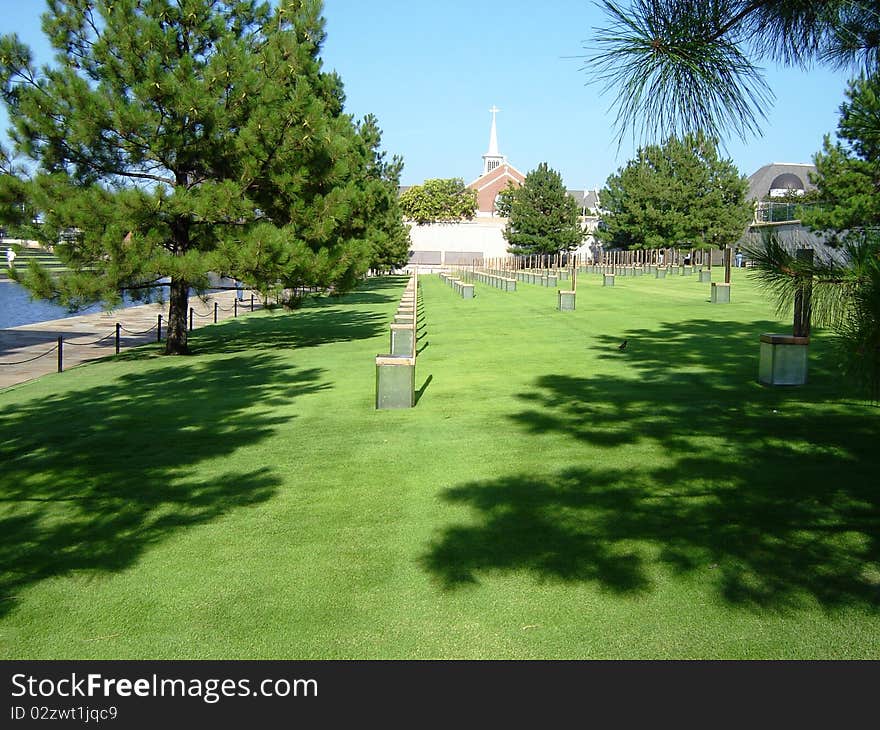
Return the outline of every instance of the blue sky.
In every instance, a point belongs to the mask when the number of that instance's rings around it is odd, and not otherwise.
[[[467,183],[481,173],[481,156],[487,149],[492,105],[499,107],[498,130],[500,151],[524,173],[545,161],[561,173],[568,188],[601,188],[608,176],[633,156],[636,147],[627,140],[619,148],[612,127],[611,98],[601,94],[582,69],[585,44],[596,26],[604,23],[604,14],[589,0],[555,0],[543,4],[529,0],[424,2],[420,0],[324,0],[328,35],[323,54],[325,68],[337,70],[345,83],[348,111],[359,118],[370,112],[379,118],[385,149],[404,158],[403,184],[415,184],[431,177],[463,177]],[[820,68],[807,71],[770,67],[765,70],[777,100],[763,126],[763,135],[746,141],[726,140],[726,154],[746,176],[768,162],[810,162],[821,146],[823,134],[835,131],[848,74]],[[39,18],[45,4],[39,0],[0,0],[0,33],[16,32],[31,45],[40,61],[49,60],[49,51],[40,31]],[[9,125],[0,112],[3,130]]]

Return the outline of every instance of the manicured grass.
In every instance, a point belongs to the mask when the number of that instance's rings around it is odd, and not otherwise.
[[[151,347],[0,393],[0,657],[13,658],[880,658],[880,490],[876,485],[880,412],[842,388],[825,334],[814,336],[808,387],[772,390],[756,384],[759,334],[790,331],[737,269],[731,305],[710,305],[709,288],[690,277],[620,278],[611,290],[595,275],[580,278],[576,312],[555,312],[556,291],[523,284],[515,294],[477,284],[477,299],[462,301],[435,277],[422,277],[423,318],[416,380],[420,398],[413,411],[374,411],[374,356],[388,349],[387,326],[405,281],[401,278],[374,280],[350,297],[317,300],[294,314],[260,313],[195,332],[192,358],[159,358]]]

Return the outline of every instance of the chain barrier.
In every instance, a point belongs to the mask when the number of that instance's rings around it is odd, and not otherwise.
[[[27,363],[32,362],[54,352],[59,348],[57,344],[49,350],[41,354],[31,358],[25,360],[13,362],[0,362],[0,366],[10,366],[19,365]]]
[[[33,357],[19,361],[7,362],[0,362],[0,366],[13,366],[25,364],[35,361],[57,351],[60,345],[56,344],[49,350]],[[64,340],[62,345],[81,347],[93,346],[98,345],[117,336],[117,332],[115,331],[93,342],[81,343],[77,343]],[[132,331],[120,325],[117,325],[120,332],[124,332],[129,335],[138,336],[146,335],[157,330],[160,325],[157,324],[147,330],[141,331]],[[251,303],[246,304],[241,300],[237,308],[243,312],[254,311],[258,308],[262,308],[262,303],[255,302],[252,310]],[[194,311],[190,312],[196,317],[205,319],[214,317],[214,311],[203,314]],[[235,307],[227,309],[219,306],[218,303],[217,310],[225,312],[233,312]]]
[[[255,302],[253,310],[251,310],[251,305],[249,301],[245,300],[239,300],[239,304],[237,308],[235,306],[228,308],[223,307],[218,305],[218,311],[227,313],[236,311],[243,312],[257,311],[258,309],[263,308],[263,304],[260,302]],[[194,316],[204,318],[213,317],[213,311],[205,314],[200,314],[197,312],[193,312]]]
[[[136,332],[128,330],[124,327],[120,326],[120,330],[125,332],[128,334],[136,336],[149,334],[157,329],[158,324],[147,330],[140,332]]]
[[[91,346],[99,344],[111,338],[115,338],[115,332],[114,332],[100,339],[93,342],[85,343],[77,343],[65,340],[64,344],[68,346]]]

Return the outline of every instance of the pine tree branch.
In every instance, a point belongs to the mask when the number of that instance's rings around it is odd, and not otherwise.
[[[130,291],[166,287],[170,286],[170,282],[162,282],[161,277],[149,282],[129,286],[119,287],[119,291]]]
[[[105,168],[95,168],[97,172],[100,172],[104,174],[127,178],[148,180],[165,184],[173,187],[175,183],[174,179],[146,173],[141,173],[129,171],[121,171]]]
[[[730,31],[740,24],[743,20],[766,4],[766,0],[754,0],[745,5],[740,11],[733,16],[725,23],[719,26],[715,33],[706,36],[705,41],[711,43],[718,41]]]

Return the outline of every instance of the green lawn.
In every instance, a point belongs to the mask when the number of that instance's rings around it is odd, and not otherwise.
[[[0,657],[13,658],[880,658],[880,411],[841,389],[829,336],[817,332],[811,352],[811,382],[807,387],[767,389],[756,383],[760,333],[787,332],[741,270],[735,270],[731,305],[713,305],[696,277],[620,278],[614,288],[602,288],[598,275],[581,277],[576,313],[555,312],[555,291],[525,284],[512,294],[477,284],[477,299],[461,300],[435,276],[422,277],[423,319],[416,379],[420,400],[413,411],[374,411],[374,355],[388,350],[387,326],[405,282],[401,278],[374,280],[345,299],[318,299],[293,314],[263,312],[195,332],[192,358],[166,358],[148,348],[0,392]]]

